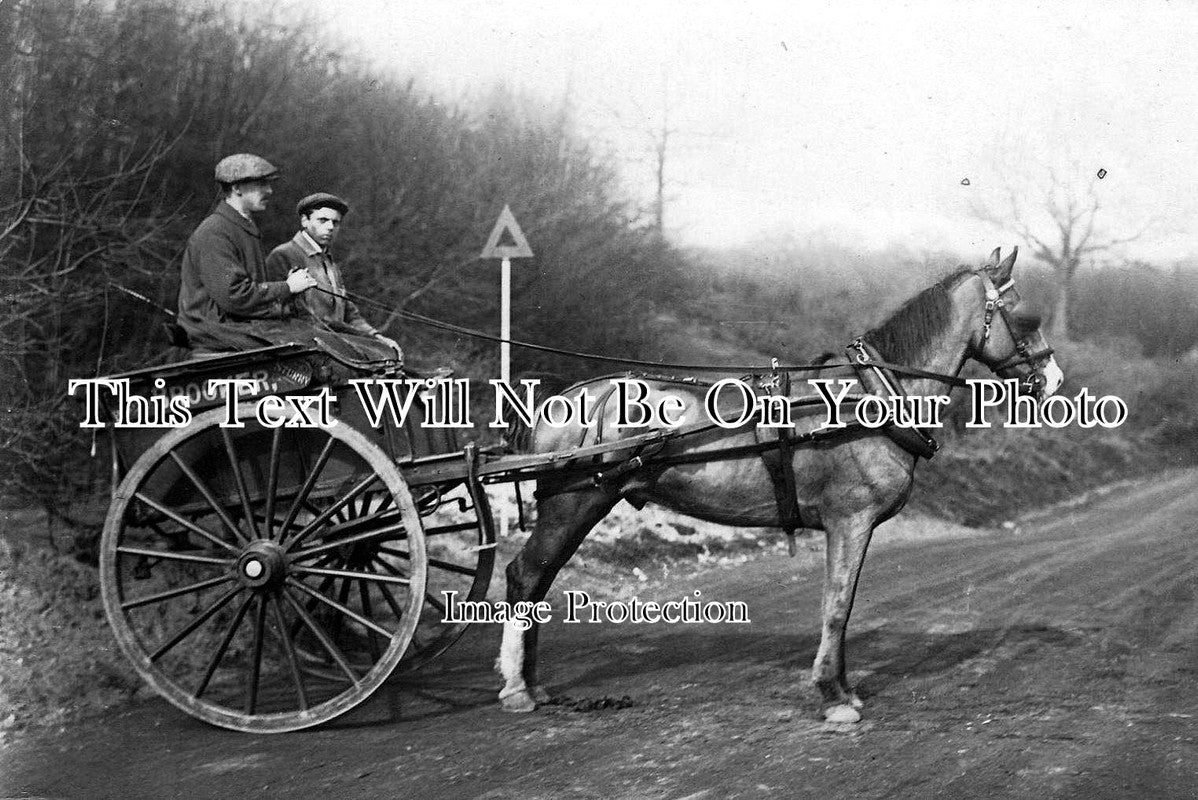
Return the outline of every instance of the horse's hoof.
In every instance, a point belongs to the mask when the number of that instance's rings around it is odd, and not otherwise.
[[[541,686],[537,685],[532,687],[531,692],[531,696],[538,705],[549,703],[552,698],[550,694]]]
[[[823,713],[826,722],[837,724],[852,724],[860,721],[861,715],[853,705],[847,704],[838,704],[826,708]]]
[[[537,707],[537,703],[531,695],[526,691],[522,690],[500,698],[501,706],[503,711],[511,713],[528,713],[534,711]]]

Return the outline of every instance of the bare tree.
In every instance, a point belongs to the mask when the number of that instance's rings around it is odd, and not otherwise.
[[[669,125],[670,109],[670,99],[668,87],[668,74],[663,74],[661,125],[652,135],[653,152],[655,159],[655,179],[656,189],[654,210],[655,214],[655,226],[659,235],[664,235],[665,195],[666,175],[666,161],[670,137],[675,132]]]
[[[685,132],[673,123],[674,110],[668,70],[663,64],[661,78],[660,108],[647,108],[631,96],[622,98],[621,107],[609,101],[600,101],[592,116],[606,121],[586,133],[591,140],[603,142],[625,162],[650,171],[653,188],[653,198],[644,211],[650,219],[651,228],[660,236],[664,236],[666,207],[670,199],[669,188],[672,183],[666,166],[678,146],[679,136]]]
[[[1005,186],[1005,197],[1000,210],[978,201],[971,209],[974,217],[1015,234],[1024,240],[1034,256],[1052,269],[1057,287],[1049,330],[1054,339],[1063,340],[1069,337],[1069,312],[1076,274],[1083,265],[1093,265],[1123,245],[1136,241],[1159,221],[1154,218],[1129,235],[1118,235],[1106,227],[1098,187],[1106,172],[1100,169],[1082,185],[1063,179],[1056,170],[1048,168],[1046,180],[1036,189],[1029,190],[1008,181]]]

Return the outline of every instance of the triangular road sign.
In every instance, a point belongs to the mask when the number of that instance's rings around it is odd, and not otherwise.
[[[480,258],[509,258],[532,257],[533,253],[528,243],[508,205],[505,205],[487,241]],[[511,240],[514,244],[499,245],[505,232],[509,234]]]

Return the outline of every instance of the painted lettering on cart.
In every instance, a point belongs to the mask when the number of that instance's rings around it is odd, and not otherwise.
[[[196,406],[226,401],[227,385],[230,380],[242,381],[238,386],[238,396],[254,396],[279,390],[278,381],[270,381],[271,375],[265,368],[249,371],[244,371],[230,375],[225,379],[196,380],[168,387],[167,394],[172,397],[186,396],[190,405]]]

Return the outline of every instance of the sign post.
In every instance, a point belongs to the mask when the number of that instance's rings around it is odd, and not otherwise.
[[[509,256],[503,256],[501,263],[501,290],[500,311],[501,315],[500,334],[501,341],[500,346],[500,369],[502,382],[506,385],[511,386],[510,363],[510,356],[511,322],[510,318],[511,306],[511,261]]]
[[[500,337],[500,377],[504,385],[511,386],[510,361],[511,335],[511,259],[532,257],[533,253],[509,206],[505,205],[484,247],[480,257],[484,259],[501,258]],[[507,536],[508,516],[503,506],[498,509],[499,535],[501,539]],[[506,234],[508,243],[500,244]]]
[[[509,206],[505,205],[480,255],[482,259],[501,258],[500,339],[501,381],[506,385],[510,385],[511,298],[511,258],[533,257],[533,253]],[[511,243],[500,244],[507,233]]]

